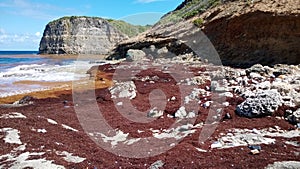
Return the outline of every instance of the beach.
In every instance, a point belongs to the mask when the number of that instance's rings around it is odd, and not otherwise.
[[[72,83],[82,83],[82,87],[83,89],[92,78],[86,72],[93,66],[105,63],[103,59],[106,56],[94,55],[48,55],[26,54],[22,53],[14,54],[0,54],[3,63],[0,68],[0,103],[11,103],[18,100],[27,95],[38,98],[56,97],[61,94],[72,93]],[[102,84],[96,83],[96,88],[108,87],[102,82]],[[10,59],[15,59],[17,60],[14,62]],[[8,61],[4,64],[7,59],[11,60]]]
[[[272,115],[262,118],[248,118],[238,115],[235,111],[236,107],[246,100],[240,94],[228,89],[224,92],[221,86],[217,86],[217,92],[210,90],[211,84],[207,77],[208,73],[217,74],[219,67],[199,62],[159,61],[152,62],[148,60],[137,62],[125,62],[117,64],[104,64],[94,67],[90,71],[98,70],[94,78],[85,80],[73,81],[72,86],[56,90],[40,91],[40,99],[27,97],[14,104],[9,104],[0,108],[1,141],[2,153],[0,158],[3,162],[0,166],[7,168],[11,166],[18,168],[29,166],[33,167],[56,168],[150,168],[157,165],[169,168],[175,166],[191,168],[250,168],[263,168],[280,160],[284,166],[290,163],[298,165],[299,151],[299,129],[284,119],[284,112],[289,109],[294,110],[299,107],[280,106]],[[258,75],[253,77],[242,75],[250,84],[240,83],[239,79],[244,70],[226,67],[226,75],[237,72],[236,79],[230,82],[240,86],[243,91],[261,85],[254,82]],[[269,90],[265,89],[251,91],[255,93],[261,91],[265,92],[265,99]],[[208,139],[200,138],[207,132],[211,132]],[[268,74],[260,78],[265,78],[262,84],[270,80]],[[111,82],[114,75],[118,80],[113,86]],[[151,120],[147,123],[141,121],[145,116]],[[184,76],[186,72],[192,73],[192,77],[188,78]],[[161,90],[165,96],[155,93],[154,90]],[[167,103],[161,114],[161,103]],[[252,153],[251,146],[255,146],[259,149]],[[220,94],[219,98],[214,98],[214,94]],[[217,113],[219,108],[223,109],[222,113]],[[38,96],[38,92],[28,94]],[[106,124],[112,128],[107,129]]]

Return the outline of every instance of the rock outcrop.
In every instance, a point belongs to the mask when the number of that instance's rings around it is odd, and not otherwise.
[[[119,31],[114,27],[107,21],[103,19],[95,17],[77,17],[74,16],[70,17],[64,17],[57,20],[53,21],[46,25],[43,36],[40,43],[39,52],[41,54],[108,54],[111,49],[119,42],[128,38],[127,36]]]
[[[258,63],[265,65],[284,64],[300,64],[299,54],[300,55],[299,45],[300,37],[300,21],[299,17],[300,13],[299,2],[298,0],[266,0],[256,1],[242,2],[238,1],[224,4],[208,11],[199,16],[199,17],[204,19],[204,23],[200,26],[203,31],[209,38],[220,55],[224,65],[243,67],[248,67]]]
[[[227,65],[237,67],[249,67],[255,64],[259,63],[263,65],[288,64],[300,64],[300,54],[299,44],[300,38],[300,22],[299,18],[300,12],[298,0],[267,0],[253,1],[227,0],[223,1],[219,0],[204,1],[198,0],[186,0],[175,10],[166,15],[149,31],[134,38],[120,44],[115,50],[115,54],[108,58],[112,59],[125,58],[127,50],[148,48],[151,44],[159,48],[167,47],[169,51],[177,55],[179,54],[196,52],[185,44],[196,39],[188,38],[195,29],[201,30],[208,37],[220,56],[223,65]],[[203,59],[209,59],[209,53],[207,56],[199,56],[199,51],[205,50],[205,47],[198,45],[199,50],[196,54]],[[178,37],[188,40],[183,43],[178,43]]]

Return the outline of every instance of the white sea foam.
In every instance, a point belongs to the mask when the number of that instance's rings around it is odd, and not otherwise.
[[[93,66],[106,63],[104,62],[99,62],[81,61],[77,60],[68,62],[58,65],[60,64],[49,63],[39,64],[19,65],[9,69],[3,70],[5,71],[0,72],[0,78],[1,84],[0,97],[5,97],[13,95],[20,94],[29,93],[35,91],[40,91],[49,89],[49,87],[35,84],[28,85],[20,85],[22,84],[15,85],[14,82],[21,81],[32,81],[55,82],[64,82],[78,80],[89,77],[86,73],[89,68]]]

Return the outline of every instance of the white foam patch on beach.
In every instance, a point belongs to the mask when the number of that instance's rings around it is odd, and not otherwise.
[[[17,119],[20,118],[18,119],[26,118],[28,118],[21,113],[15,112],[10,112],[12,113],[5,114],[0,116],[0,118],[5,119]]]
[[[52,169],[63,169],[66,167],[59,165],[53,164],[53,161],[50,161],[43,158],[44,159],[41,159],[27,160],[33,156],[41,156],[45,154],[44,152],[38,152],[40,153],[35,152],[31,153],[30,152],[26,152],[19,155],[17,155],[14,153],[4,155],[0,156],[0,160],[5,163],[8,164],[9,162],[10,166],[9,169],[17,169],[29,167],[33,168]],[[3,165],[0,166],[0,168],[4,168],[8,167],[6,166],[2,163]]]
[[[57,151],[59,152],[56,152],[57,155],[66,156],[62,158],[64,159],[64,160],[71,163],[79,163],[83,162],[86,158],[84,158],[77,156],[73,156],[73,154],[65,151],[61,152]]]
[[[62,127],[68,130],[69,130],[73,131],[78,132],[78,130],[64,124],[62,124]]]
[[[20,141],[20,137],[19,135],[20,131],[16,129],[10,128],[2,128],[1,130],[0,128],[0,132],[4,132],[5,134],[5,135],[4,139],[5,143],[14,144],[22,144],[21,139]]]

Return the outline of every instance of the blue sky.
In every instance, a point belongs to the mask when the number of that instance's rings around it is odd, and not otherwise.
[[[164,14],[176,8],[183,0],[0,0],[0,50],[38,50],[40,40],[46,24],[52,20],[57,19],[63,16],[71,16],[75,15],[80,16],[95,16],[107,18],[126,20],[134,24],[151,24],[159,19]]]

